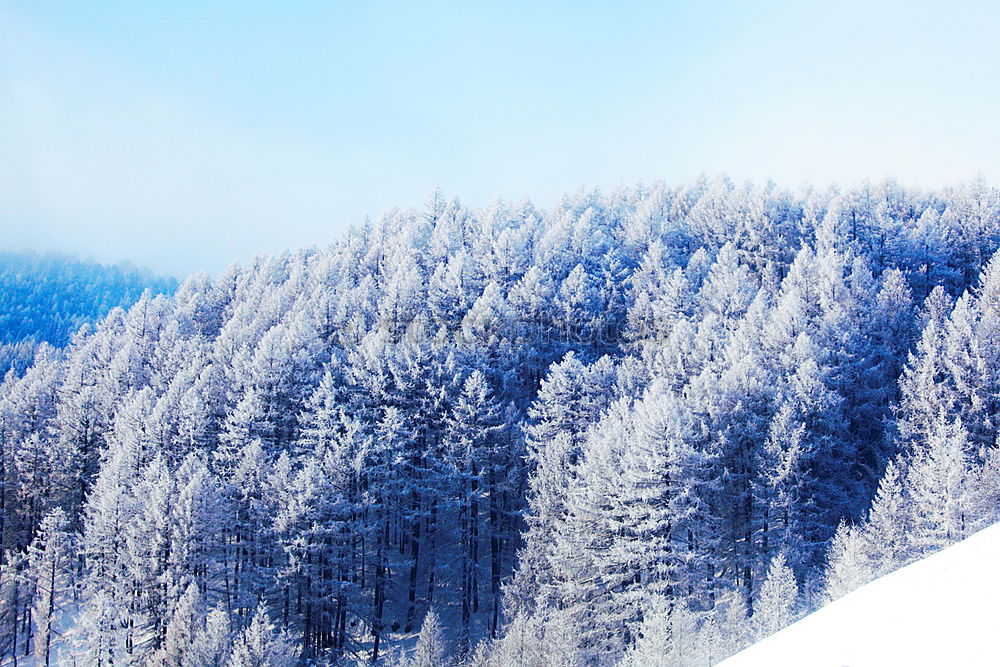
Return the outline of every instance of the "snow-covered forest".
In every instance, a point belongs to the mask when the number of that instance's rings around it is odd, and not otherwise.
[[[193,275],[171,296],[146,296],[76,334],[65,350],[45,347],[21,378],[10,374],[0,387],[0,663],[11,664],[227,666],[372,663],[395,665],[700,665],[718,662],[811,609],[993,522],[1000,501],[1000,205],[1000,193],[980,180],[929,193],[888,182],[841,190],[792,189],[715,179],[676,188],[663,184],[570,194],[544,211],[525,201],[468,208],[435,192],[420,209],[395,210],[349,231],[332,246],[263,257],[217,276]]]
[[[10,369],[20,374],[30,365],[37,350],[43,343],[58,347],[67,345],[72,335],[85,323],[93,324],[115,307],[126,308],[137,302],[147,288],[153,294],[171,294],[177,287],[176,279],[158,276],[128,265],[104,265],[57,254],[16,253],[0,251],[0,378]]]

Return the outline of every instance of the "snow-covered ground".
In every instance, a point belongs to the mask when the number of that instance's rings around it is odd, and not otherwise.
[[[998,523],[955,545],[866,585],[722,663],[725,667],[778,666],[842,667],[904,665],[939,665],[943,666],[1000,665],[1000,628],[997,611],[1000,599],[1000,527]]]

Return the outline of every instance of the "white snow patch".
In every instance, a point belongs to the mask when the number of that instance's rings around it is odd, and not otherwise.
[[[899,665],[999,665],[997,601],[1000,597],[1000,523],[981,531],[961,542],[870,583],[862,587],[723,662],[724,667],[779,666],[847,667]]]

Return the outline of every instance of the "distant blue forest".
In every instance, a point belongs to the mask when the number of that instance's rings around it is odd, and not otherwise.
[[[19,374],[30,364],[39,346],[44,342],[59,348],[68,344],[73,334],[85,323],[96,323],[115,307],[128,308],[138,300],[146,289],[155,294],[173,294],[178,285],[177,278],[159,275],[127,263],[107,265],[55,253],[13,252],[0,252],[0,378],[12,369]]]

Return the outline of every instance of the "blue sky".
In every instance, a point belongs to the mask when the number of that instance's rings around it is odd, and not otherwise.
[[[68,251],[109,261],[127,259],[175,274],[218,269],[256,253],[331,242],[345,226],[396,205],[419,205],[436,185],[471,204],[527,196],[545,206],[562,191],[592,185],[608,188],[638,180],[688,182],[701,173],[729,173],[735,180],[773,178],[784,185],[842,183],[892,176],[905,183],[931,188],[982,175],[1000,184],[1000,8],[989,2],[454,2],[146,2],[0,1],[0,246]]]

